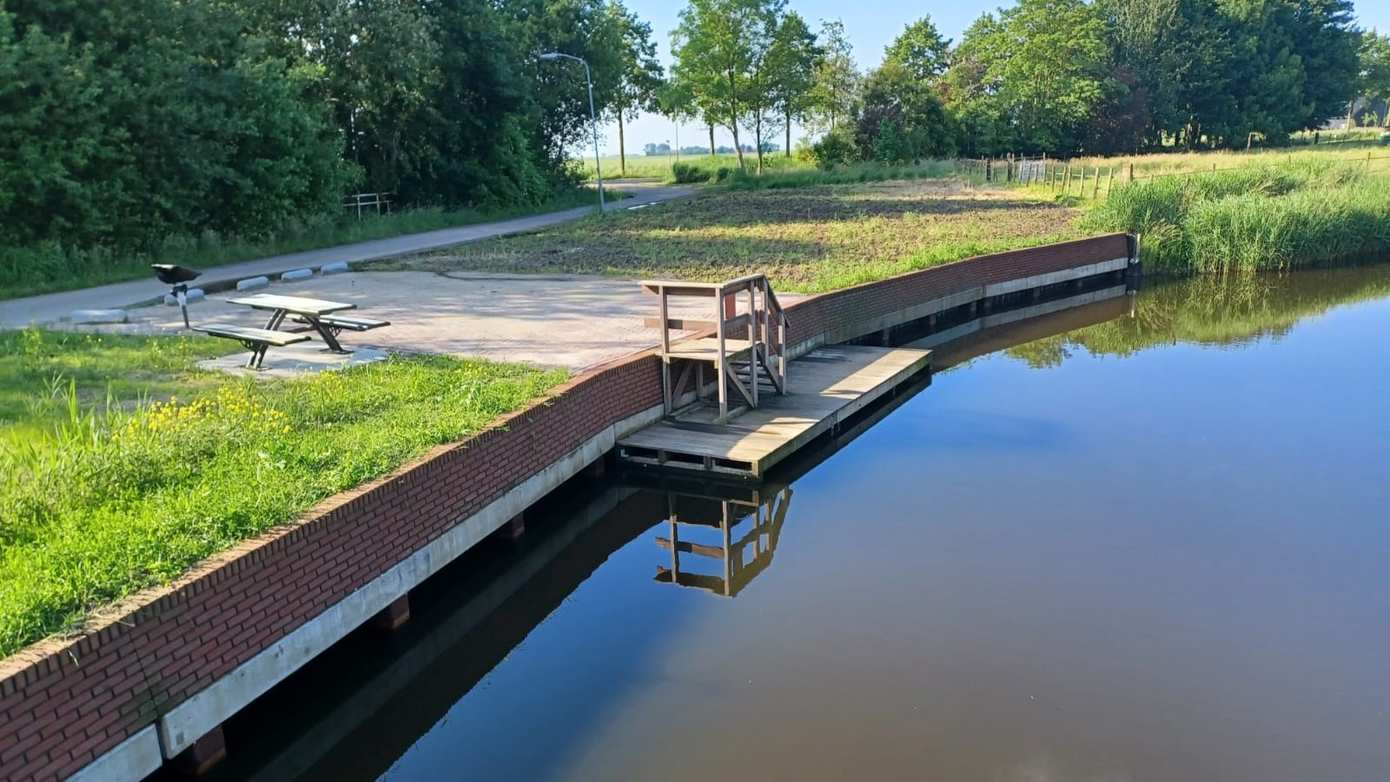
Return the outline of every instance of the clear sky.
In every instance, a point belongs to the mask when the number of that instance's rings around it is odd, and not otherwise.
[[[994,10],[1001,5],[1001,0],[957,0],[951,3],[925,4],[878,2],[831,2],[827,0],[789,0],[789,8],[798,12],[817,30],[821,19],[839,19],[844,23],[860,68],[867,69],[881,62],[884,48],[908,23],[929,13],[943,35],[957,42],[965,29],[984,12]],[[638,154],[646,143],[670,142],[674,146],[678,136],[681,146],[707,143],[707,131],[698,125],[683,125],[678,129],[671,121],[656,115],[645,115],[626,126],[626,147],[629,155]],[[670,65],[670,33],[677,25],[679,12],[685,5],[684,0],[625,0],[626,5],[651,24],[663,65]],[[1362,27],[1390,30],[1390,0],[1356,0],[1357,16]],[[604,154],[617,155],[617,124],[610,123],[601,130],[601,149]],[[715,142],[720,145],[733,145],[728,130],[718,129]],[[794,127],[793,140],[794,145],[800,130]],[[1002,5],[1013,5],[1005,0]]]

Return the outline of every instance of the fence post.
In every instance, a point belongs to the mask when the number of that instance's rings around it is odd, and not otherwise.
[[[1107,170],[1106,193],[1107,200],[1111,193],[1113,185],[1113,167],[1108,165]]]
[[[1069,188],[1072,176],[1071,164],[1067,162],[1065,176],[1063,182],[1063,188],[1062,193],[1065,197],[1069,192]]]
[[[1132,183],[1135,179],[1135,169],[1133,161],[1128,162],[1128,181]]]
[[[1097,199],[1099,195],[1100,182],[1099,165],[1096,166],[1095,179],[1092,195],[1093,200]]]

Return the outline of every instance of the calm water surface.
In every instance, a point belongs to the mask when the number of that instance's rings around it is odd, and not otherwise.
[[[679,583],[671,583],[670,519],[717,521],[724,507],[707,488],[598,487],[558,499],[534,517],[520,544],[493,542],[416,596],[416,619],[396,638],[355,637],[228,727],[232,755],[220,778],[562,780],[849,779],[1042,780],[1373,780],[1390,778],[1390,411],[1390,265],[1223,285],[1205,281],[1148,286],[1132,304],[1124,297],[995,329],[940,348],[932,384],[775,477],[756,515],[732,527],[730,541],[747,540],[730,562],[697,554],[723,549],[719,527],[680,523]]]

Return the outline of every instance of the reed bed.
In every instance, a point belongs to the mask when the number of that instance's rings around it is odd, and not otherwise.
[[[1125,230],[1143,235],[1143,257],[1147,271],[1176,274],[1276,271],[1390,255],[1390,177],[1335,160],[1311,159],[1284,166],[1253,166],[1235,170],[1135,182],[1116,189],[1110,198],[1096,204],[1083,220],[1083,226],[1095,230]]]

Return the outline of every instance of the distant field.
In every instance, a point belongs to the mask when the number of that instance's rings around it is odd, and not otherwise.
[[[433,254],[385,262],[374,268],[394,269],[596,273],[632,277],[655,276],[713,280],[759,271],[770,275],[778,289],[805,292],[826,291],[979,254],[1075,238],[1080,211],[1031,193],[1015,190],[970,188],[955,179],[923,179],[877,183],[817,185],[788,189],[713,190],[690,199],[599,218],[591,218],[546,231],[481,242]]]
[[[1129,164],[1133,163],[1136,176],[1156,175],[1228,169],[1251,165],[1274,165],[1299,164],[1314,161],[1365,161],[1369,155],[1374,158],[1390,157],[1390,146],[1384,146],[1373,140],[1359,140],[1279,149],[1258,149],[1250,151],[1227,151],[1181,152],[1109,157],[1079,157],[1069,161],[1075,166],[1094,167],[1114,167],[1117,172],[1126,171]]]
[[[678,161],[675,156],[660,156],[628,155],[625,176],[632,178],[657,178],[670,181],[672,165],[676,162],[695,166],[712,171],[721,167],[735,169],[739,166],[737,156],[732,154],[710,156],[706,154],[693,156],[682,154]],[[809,164],[794,157],[789,158],[781,152],[764,155],[764,169],[777,170],[811,168]],[[604,178],[621,177],[619,156],[614,155],[599,158]],[[594,172],[594,159],[590,157],[580,161],[586,174],[592,179]],[[745,164],[750,171],[756,170],[756,155],[745,154]]]

